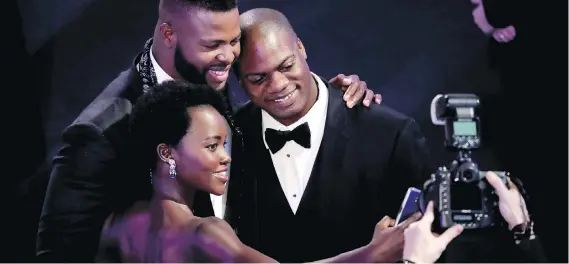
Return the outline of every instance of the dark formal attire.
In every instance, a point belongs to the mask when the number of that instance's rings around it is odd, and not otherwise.
[[[149,172],[137,171],[136,161],[129,159],[127,135],[128,131],[128,117],[136,101],[146,88],[160,81],[160,70],[157,64],[152,67],[149,41],[145,47],[145,52],[141,53],[130,68],[123,72],[105,88],[103,92],[96,98],[62,134],[62,147],[54,158],[44,204],[40,219],[37,240],[37,254],[39,261],[68,262],[93,262],[98,246],[100,233],[105,220],[112,212],[128,208],[131,203],[139,199],[148,199],[151,191]],[[195,204],[195,214],[201,216],[213,216],[214,212],[208,194],[198,191]]]
[[[319,114],[305,121],[312,135],[318,134],[319,125],[323,126],[320,145],[316,147],[312,140],[307,153],[296,152],[286,147],[297,143],[290,140],[277,152],[269,150],[266,133],[270,128],[262,110],[251,103],[236,112],[235,122],[242,131],[244,149],[234,149],[226,217],[244,243],[281,262],[298,262],[313,261],[333,256],[365,245],[371,241],[375,225],[385,214],[395,217],[407,188],[422,184],[432,170],[428,165],[426,141],[416,122],[384,105],[373,105],[369,108],[359,107],[348,109],[343,101],[341,92],[331,89],[322,89],[323,81],[317,79],[319,86],[318,101],[309,112],[308,116],[325,96],[328,101],[324,106],[324,119],[319,123],[315,120],[320,118]],[[286,163],[285,158],[293,158],[302,154],[307,173],[299,166],[292,173],[278,170]],[[298,180],[284,179],[282,173],[290,177],[298,176]],[[311,148],[315,148],[313,162],[310,153]],[[275,154],[284,151],[280,157]]]
[[[63,145],[53,160],[53,166],[38,230],[37,253],[40,261],[90,262],[96,251],[102,225],[113,209],[113,188],[119,186],[117,177],[122,177],[118,171],[120,164],[118,156],[124,149],[124,137],[128,128],[128,116],[137,98],[142,92],[142,84],[137,70],[134,66],[119,75],[80,115],[72,124],[62,132]]]

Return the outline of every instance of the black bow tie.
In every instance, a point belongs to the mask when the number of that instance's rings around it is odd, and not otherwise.
[[[265,131],[265,139],[270,150],[274,154],[280,150],[288,141],[292,140],[301,146],[305,148],[310,148],[310,139],[311,135],[310,133],[310,129],[307,123],[305,122],[291,131],[278,131],[274,129],[267,128]]]

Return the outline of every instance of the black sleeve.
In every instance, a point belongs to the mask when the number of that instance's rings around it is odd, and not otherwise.
[[[393,212],[392,217],[395,217],[403,200],[405,193],[409,187],[413,187],[421,189],[424,183],[428,178],[430,174],[434,172],[432,164],[430,160],[430,155],[425,136],[421,131],[416,121],[409,117],[403,124],[399,130],[398,134],[389,166],[389,176],[390,193],[395,194],[390,199],[385,201],[388,212]]]
[[[534,237],[536,238],[531,240],[529,239],[525,239],[521,241],[517,245],[520,252],[522,256],[523,262],[539,263],[543,263],[548,262],[541,244],[538,237]]]
[[[526,0],[483,0],[484,10],[489,23],[496,28],[503,28],[512,25],[515,27],[519,27],[520,23],[524,23],[527,17],[523,17],[526,15]]]
[[[428,178],[430,174],[434,172],[434,166],[433,166],[430,158],[430,154],[425,136],[421,131],[415,119],[409,118],[402,127],[396,142],[394,157],[395,163],[399,171],[399,175],[404,175],[403,179],[406,186],[410,187],[412,186],[421,189],[422,185]]]
[[[53,160],[53,165],[43,208],[40,218],[37,241],[37,256],[41,262],[92,262],[96,253],[99,241],[100,232],[105,219],[111,213],[110,198],[110,186],[109,181],[111,177],[110,171],[115,157],[115,150],[103,134],[102,129],[90,123],[71,124],[63,133],[63,145]]]

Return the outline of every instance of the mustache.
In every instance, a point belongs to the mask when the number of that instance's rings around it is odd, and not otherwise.
[[[232,66],[234,64],[232,63],[214,63],[216,64],[212,64],[206,67],[206,69],[228,69],[228,66]]]

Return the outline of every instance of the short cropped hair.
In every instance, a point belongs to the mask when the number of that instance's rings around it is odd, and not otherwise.
[[[162,0],[162,4],[166,9],[170,11],[185,10],[192,7],[197,7],[208,11],[219,12],[226,12],[231,10],[237,7],[237,0]]]
[[[155,169],[157,158],[157,146],[162,143],[175,147],[192,126],[191,116],[188,112],[188,107],[201,106],[211,106],[224,116],[232,127],[233,123],[230,116],[231,112],[224,95],[207,85],[194,84],[179,80],[164,82],[152,87],[137,100],[129,120],[129,148],[137,171],[143,170],[149,172]]]

